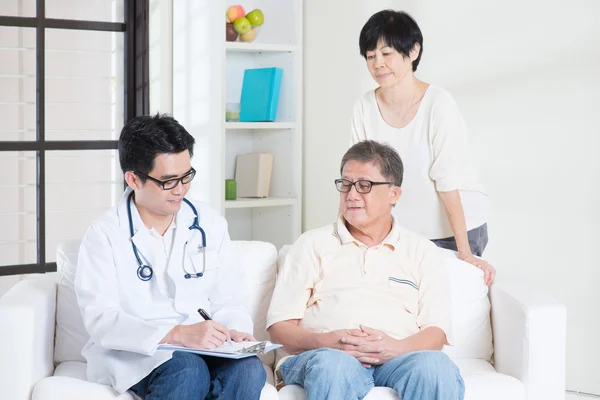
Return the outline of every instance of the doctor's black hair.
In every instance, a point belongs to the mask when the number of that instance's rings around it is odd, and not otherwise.
[[[170,116],[158,113],[153,116],[146,115],[134,117],[126,123],[121,132],[118,145],[120,166],[123,172],[134,171],[147,175],[154,167],[154,160],[160,154],[177,154],[187,150],[192,158],[195,140],[179,122]],[[146,179],[140,175],[143,183]]]
[[[423,50],[423,35],[417,23],[410,15],[405,12],[392,10],[383,10],[372,15],[363,27],[360,33],[359,42],[360,53],[366,60],[366,52],[375,50],[380,40],[397,51],[405,57],[409,57],[410,52],[414,45],[418,43],[420,47],[418,56],[412,63],[412,71],[416,71],[420,61]]]

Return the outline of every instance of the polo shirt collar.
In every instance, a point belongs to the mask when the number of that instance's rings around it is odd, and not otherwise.
[[[348,230],[346,226],[346,221],[341,213],[340,213],[337,220],[334,224],[333,228],[334,228],[333,234],[340,240],[340,244],[343,245],[354,242],[355,243],[361,245],[362,243],[352,236]],[[397,244],[400,239],[400,226],[396,218],[392,217],[392,228],[388,235],[384,239],[380,244],[383,245],[387,245],[395,249]]]

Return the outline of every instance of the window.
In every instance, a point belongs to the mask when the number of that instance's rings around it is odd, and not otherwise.
[[[117,155],[118,136],[125,121],[136,115],[147,114],[149,109],[148,60],[148,0],[0,0],[0,275],[47,272],[56,270],[55,255],[58,244],[64,240],[82,237],[91,221],[117,202],[124,186]]]

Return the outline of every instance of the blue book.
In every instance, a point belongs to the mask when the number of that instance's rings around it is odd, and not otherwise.
[[[260,68],[258,69],[245,69],[244,74],[240,105],[240,122],[256,122],[275,121],[277,110],[280,90],[283,70],[280,68]]]

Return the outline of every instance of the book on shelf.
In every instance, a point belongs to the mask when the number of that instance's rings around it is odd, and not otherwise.
[[[256,69],[246,69],[244,73],[240,104],[240,122],[272,122],[276,120],[277,111],[281,84],[283,72],[282,68],[258,68]]]

